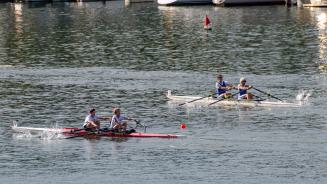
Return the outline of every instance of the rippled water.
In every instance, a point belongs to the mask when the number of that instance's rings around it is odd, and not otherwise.
[[[175,7],[158,7],[152,3],[125,5],[121,0],[105,2],[37,4],[0,4],[0,103],[1,107],[0,146],[0,183],[155,183],[327,183],[326,89],[327,85],[326,69],[326,32],[327,12],[323,9],[300,9],[280,6],[238,7],[229,8],[209,6]],[[99,115],[110,115],[112,107],[120,106],[125,115],[137,118],[149,126],[148,132],[171,133],[187,135],[185,139],[118,139],[104,138],[97,140],[77,139],[63,139],[46,135],[14,134],[9,127],[15,119],[21,126],[42,127],[80,127],[89,107],[96,107]],[[236,83],[241,76],[247,77],[249,83],[282,99],[293,101],[302,90],[312,91],[309,103],[298,108],[190,107],[177,107],[168,103],[164,95],[169,88],[174,94],[195,95],[206,95],[213,88],[216,72],[224,74],[226,80]],[[213,31],[202,30],[202,20],[207,13],[213,24]],[[187,123],[187,130],[179,129],[181,122]]]

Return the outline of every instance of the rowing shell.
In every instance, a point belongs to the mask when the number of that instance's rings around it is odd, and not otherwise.
[[[264,101],[244,100],[230,99],[222,100],[216,103],[217,99],[211,97],[207,97],[193,102],[192,103],[203,105],[207,105],[213,103],[215,103],[211,105],[216,106],[235,106],[256,107],[256,106],[263,107],[297,107],[301,106],[301,104],[286,102],[269,101],[265,100]],[[182,96],[172,95],[171,91],[169,89],[167,95],[168,100],[169,99],[173,102],[179,103],[183,103],[202,98],[201,96]]]
[[[168,134],[148,133],[138,132],[134,132],[129,134],[125,133],[121,133],[111,132],[110,131],[106,132],[90,132],[83,129],[75,128],[44,128],[24,127],[20,127],[16,125],[13,125],[12,128],[13,131],[19,133],[27,133],[36,134],[40,133],[45,132],[60,134],[61,134],[67,137],[107,137],[126,138],[130,137],[141,138],[175,138],[186,137],[182,135]]]

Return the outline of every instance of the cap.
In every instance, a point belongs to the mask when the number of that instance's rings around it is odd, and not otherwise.
[[[247,80],[243,77],[241,77],[240,80],[240,82],[245,81]]]

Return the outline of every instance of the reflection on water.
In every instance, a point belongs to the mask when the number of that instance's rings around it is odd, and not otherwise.
[[[319,29],[319,38],[320,42],[319,47],[320,45],[319,53],[320,51],[320,64],[319,69],[322,71],[324,71],[327,63],[327,34],[326,30],[327,16],[326,12],[319,12],[317,16],[316,17],[317,21],[317,25]]]
[[[83,142],[83,147],[84,153],[83,151],[84,157],[87,160],[92,160],[96,159],[97,155],[96,156],[97,139],[86,139],[82,140],[78,140]]]
[[[15,29],[17,32],[18,33],[22,33],[22,26],[23,22],[22,11],[22,4],[18,3],[16,3],[12,4],[12,5],[14,16],[14,21]]]
[[[327,63],[320,63],[319,65],[319,69],[321,73],[327,73]]]
[[[0,58],[2,64],[30,66],[34,65],[59,67],[86,66],[94,65],[99,66],[112,66],[140,70],[177,70],[246,73],[266,74],[283,73],[310,73],[319,59],[316,50],[317,35],[310,28],[302,30],[305,22],[296,22],[297,17],[293,15],[294,8],[287,12],[283,6],[240,8],[227,8],[207,6],[191,7],[163,7],[152,4],[137,4],[125,9],[122,2],[113,1],[105,4],[101,2],[76,4],[76,3],[55,4],[44,7],[42,11],[37,8],[29,9],[23,4],[13,4],[10,10],[15,19],[10,30],[2,36],[5,57]],[[210,32],[203,30],[203,17],[208,13],[214,29]],[[267,14],[271,18],[265,18],[257,14]],[[307,13],[308,9],[304,9],[302,13]],[[286,22],[289,26],[284,26]]]
[[[318,30],[319,34],[318,36],[319,40],[319,62],[318,60],[319,67],[318,67],[321,72],[325,73],[327,70],[327,34],[326,29],[327,19],[327,15],[324,9],[318,8],[312,8],[311,11],[312,16],[313,16],[316,22],[316,26]]]

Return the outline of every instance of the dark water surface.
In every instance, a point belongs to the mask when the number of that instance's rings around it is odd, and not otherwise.
[[[209,6],[175,7],[158,7],[153,3],[135,4],[126,7],[123,1],[106,1],[108,2],[37,4],[0,4],[0,115],[0,183],[166,183],[327,183],[327,117],[326,34],[327,10],[287,8],[282,6],[240,7],[229,8]],[[15,119],[21,126],[42,127],[80,127],[89,107],[96,107],[99,115],[111,115],[112,107],[121,106],[124,115],[137,118],[149,126],[148,132],[186,134],[186,139],[118,139],[103,138],[99,140],[75,139],[61,139],[45,135],[37,136],[14,134],[9,127]],[[176,94],[205,95],[212,89],[217,72],[222,73],[229,82],[236,83],[241,76],[247,77],[248,82],[285,100],[292,101],[301,90],[308,90],[312,92],[309,103],[299,108],[259,108],[247,109],[239,107],[229,108],[225,107],[187,108],[171,106],[163,94],[170,89]],[[214,27],[212,31],[207,32],[202,29],[202,20],[207,13]],[[183,130],[179,129],[181,122],[185,122],[189,128]]]

